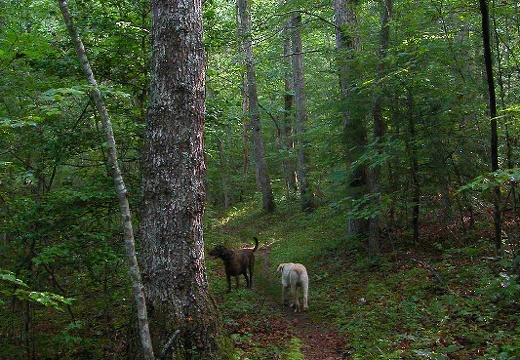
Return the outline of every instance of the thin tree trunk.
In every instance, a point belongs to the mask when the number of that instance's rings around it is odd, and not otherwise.
[[[257,177],[262,192],[263,210],[267,212],[273,212],[275,207],[270,178],[268,173],[267,164],[265,157],[265,149],[261,131],[259,107],[257,89],[256,76],[254,64],[254,58],[251,35],[251,21],[249,4],[247,0],[237,0],[237,17],[239,32],[243,47],[245,58],[247,85],[247,99],[248,97],[250,125],[252,129],[252,135]]]
[[[242,82],[242,115],[243,113],[242,122],[242,135],[243,157],[243,172],[242,170],[243,181],[245,184],[249,170],[249,144],[250,140],[248,135],[250,126],[250,120],[247,114],[249,110],[249,104],[247,90],[247,77],[243,75]]]
[[[219,155],[220,163],[220,172],[222,181],[223,201],[224,208],[228,208],[231,204],[233,202],[232,197],[231,183],[229,173],[226,156],[225,155],[223,143],[221,139],[218,136],[216,140],[217,142],[217,147]]]
[[[346,101],[350,96],[350,85],[349,74],[350,70],[347,63],[353,56],[352,54],[354,50],[359,50],[359,40],[352,34],[352,30],[357,22],[356,15],[353,7],[357,0],[334,0],[334,16],[336,28],[336,49],[338,53],[338,57],[337,62],[339,82],[341,95],[341,101]],[[343,119],[344,125],[350,122],[350,113],[345,106],[343,113]]]
[[[135,250],[135,244],[129,203],[127,197],[127,192],[118,163],[115,140],[110,119],[103,99],[86,54],[85,49],[77,30],[73,23],[69,8],[66,0],[59,0],[59,4],[65,23],[76,49],[77,54],[83,71],[91,88],[91,96],[94,101],[102,122],[108,146],[108,161],[112,171],[120,207],[124,232],[125,244],[134,297],[136,303],[142,350],[145,359],[154,359],[154,354],[149,329],[148,318],[144,292],[138,263]]]
[[[305,212],[311,212],[314,207],[312,195],[309,184],[308,177],[307,151],[308,143],[305,139],[307,116],[305,86],[302,43],[301,34],[301,15],[298,14],[292,17],[291,26],[292,61],[293,69],[293,76],[295,111],[295,127],[296,145],[298,157],[297,167],[298,181],[300,193],[301,210]]]
[[[421,192],[419,180],[419,169],[417,156],[416,141],[415,119],[414,114],[414,105],[413,96],[410,89],[408,91],[408,95],[407,104],[409,115],[408,125],[409,129],[409,139],[407,143],[407,148],[410,161],[411,173],[410,175],[412,183],[412,219],[413,239],[414,243],[418,243],[420,238],[419,229],[420,202]]]
[[[383,79],[385,70],[384,63],[389,45],[390,31],[390,20],[392,12],[392,0],[385,0],[382,12],[381,23],[381,30],[380,47],[378,52],[379,62],[377,73],[377,83]],[[386,131],[382,110],[382,96],[377,88],[374,98],[373,111],[375,145],[378,149],[379,154],[382,151],[380,143]],[[369,250],[372,256],[379,252],[380,244],[380,222],[379,215],[376,215],[369,219]],[[372,169],[370,173],[370,192],[380,200],[380,190],[381,192],[380,179],[381,165],[377,164]]]
[[[294,133],[294,112],[293,108],[294,96],[294,82],[292,74],[291,55],[292,50],[290,28],[290,20],[286,20],[283,31],[284,47],[284,83],[285,87],[284,100],[284,111],[282,129],[280,129],[281,146],[285,151],[286,155],[283,162],[286,189],[290,196],[297,191],[296,166],[292,156],[295,146],[293,137]]]
[[[206,273],[203,234],[203,219],[205,196],[204,180],[205,170],[203,139],[205,104],[205,60],[203,38],[201,0],[176,0],[172,1],[152,0],[152,69],[150,97],[147,115],[142,167],[142,208],[141,225],[143,264],[147,299],[150,307],[150,325],[156,347],[161,349],[161,359],[221,359],[221,329],[217,317],[217,310],[210,297],[209,286]]]
[[[489,105],[491,132],[491,170],[494,172],[499,169],[498,160],[498,148],[497,113],[496,97],[493,72],[491,46],[490,34],[489,13],[487,4],[487,0],[480,0],[480,9],[482,17],[482,28],[484,55],[488,89],[489,99]],[[497,251],[500,251],[502,246],[501,235],[501,209],[500,205],[501,199],[501,191],[499,186],[494,186],[494,214],[495,240],[495,246]]]
[[[367,131],[361,119],[353,119],[349,110],[348,103],[351,99],[352,95],[350,91],[351,81],[351,70],[348,63],[353,57],[354,52],[360,49],[359,40],[352,32],[357,23],[355,7],[357,0],[334,0],[334,14],[336,29],[337,66],[339,79],[340,93],[340,99],[343,111],[343,130],[347,168],[352,172],[348,182],[348,191],[354,199],[360,197],[367,191],[368,177],[368,169],[364,166],[358,166],[354,169],[350,169],[352,163],[356,161],[362,153],[367,143]],[[349,234],[358,235],[368,232],[368,222],[363,218],[348,218],[347,230]]]
[[[25,300],[24,305],[24,323],[22,336],[21,336],[23,340],[23,344],[26,350],[27,359],[34,359],[34,339],[33,322],[32,309],[32,305],[29,300]]]

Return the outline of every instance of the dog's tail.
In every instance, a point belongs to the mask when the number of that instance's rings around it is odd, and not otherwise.
[[[258,249],[259,241],[257,237],[253,237],[253,238],[255,241],[255,246],[252,251],[254,252]]]

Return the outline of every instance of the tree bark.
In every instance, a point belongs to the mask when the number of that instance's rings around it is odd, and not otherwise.
[[[336,49],[338,53],[338,57],[337,62],[339,82],[341,95],[341,100],[344,101],[349,98],[350,94],[349,86],[350,86],[348,61],[353,57],[353,51],[359,50],[359,39],[351,33],[351,29],[357,24],[357,19],[354,7],[356,0],[334,0],[334,17],[336,29]],[[344,124],[350,122],[350,114],[346,107],[344,108],[343,115],[343,120]]]
[[[203,133],[205,106],[205,64],[201,4],[201,0],[152,0],[152,70],[150,99],[146,120],[145,144],[143,149],[142,214],[141,225],[145,287],[150,310],[150,323],[156,349],[161,349],[161,358],[178,359],[222,359],[219,345],[220,331],[216,308],[210,298],[208,281],[206,276],[203,233],[203,218],[205,195],[204,181],[205,167],[203,148]]]
[[[66,0],[59,0],[59,4],[65,23],[76,49],[82,69],[88,81],[92,88],[90,94],[94,101],[102,122],[108,147],[108,159],[114,180],[120,207],[124,232],[125,244],[131,279],[134,298],[136,303],[140,336],[143,354],[145,359],[154,359],[153,349],[150,335],[147,311],[140,271],[135,250],[135,245],[131,215],[130,207],[127,197],[127,192],[118,163],[115,140],[109,115],[88,59],[84,46],[77,30],[73,22],[68,5]]]
[[[407,104],[409,115],[408,124],[409,134],[409,138],[407,142],[407,149],[410,162],[410,174],[412,185],[412,219],[413,239],[414,243],[418,243],[420,238],[419,227],[419,223],[421,191],[419,179],[419,167],[417,155],[416,142],[415,115],[414,117],[414,99],[410,89],[408,89],[407,100]]]
[[[337,66],[339,81],[341,106],[343,110],[343,134],[345,147],[346,161],[347,168],[351,174],[348,182],[348,191],[353,198],[358,198],[367,192],[368,178],[368,170],[365,166],[361,166],[351,169],[351,164],[357,160],[364,150],[367,143],[367,130],[361,119],[353,119],[350,112],[348,103],[351,101],[352,95],[350,91],[351,81],[351,70],[348,63],[354,57],[354,52],[359,50],[359,39],[352,33],[357,23],[355,8],[358,0],[334,0],[334,14],[336,29]],[[356,235],[366,234],[368,230],[368,221],[363,218],[348,218],[347,230],[349,234]]]
[[[487,3],[487,0],[480,0],[480,8],[482,19],[482,28],[484,55],[488,89],[491,135],[491,170],[494,172],[499,169],[498,158],[498,149],[497,112],[497,106],[493,70],[490,35],[489,14]],[[501,200],[501,191],[499,186],[494,186],[494,209],[493,213],[495,232],[495,246],[498,252],[502,248],[501,234],[501,208],[500,204]]]
[[[247,0],[237,0],[237,18],[239,33],[241,39],[245,57],[246,75],[247,82],[246,87],[246,92],[249,106],[248,113],[250,120],[250,124],[252,131],[252,137],[255,161],[256,163],[256,174],[262,193],[263,210],[270,213],[275,210],[274,198],[271,187],[271,181],[268,172],[267,163],[265,157],[265,149],[261,131],[259,107],[253,49],[251,35],[251,21],[249,4]]]
[[[284,54],[284,83],[285,87],[284,98],[284,108],[283,123],[280,130],[280,138],[281,148],[285,151],[286,155],[283,161],[283,165],[286,189],[289,195],[296,193],[297,189],[297,182],[296,175],[297,167],[292,155],[295,149],[294,134],[294,111],[293,107],[294,99],[294,81],[292,73],[292,65],[291,56],[292,50],[290,28],[290,19],[286,19],[283,30]]]
[[[390,29],[389,25],[392,12],[392,0],[385,0],[383,6],[381,21],[381,30],[380,45],[378,53],[379,61],[376,78],[378,84],[381,82],[384,76],[385,69],[384,62],[388,51],[390,36]],[[383,100],[380,91],[376,87],[376,92],[374,96],[373,110],[374,130],[374,140],[378,153],[382,153],[381,145],[381,141],[386,132],[386,127],[383,116],[382,107]],[[380,243],[380,222],[379,215],[376,215],[369,219],[369,251],[372,256],[379,253]],[[370,191],[372,196],[380,201],[377,202],[381,204],[381,197],[380,193],[381,189],[380,180],[381,166],[378,162],[370,171]]]
[[[216,142],[217,140],[217,146],[220,162],[220,170],[222,182],[223,205],[226,210],[234,201],[233,196],[233,191],[231,188],[231,180],[230,178],[228,162],[225,154],[223,142],[222,142],[221,138],[217,137]]]
[[[298,182],[300,194],[301,210],[305,212],[311,212],[314,207],[312,195],[309,184],[308,177],[307,150],[308,145],[305,139],[307,116],[303,57],[303,49],[301,35],[301,25],[302,19],[300,13],[292,17],[291,26],[292,61],[293,71],[294,98],[295,112],[295,126],[296,146],[298,158],[297,166]]]

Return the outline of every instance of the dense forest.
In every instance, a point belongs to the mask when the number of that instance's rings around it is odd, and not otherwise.
[[[0,359],[518,359],[520,355],[520,184],[520,5],[514,0],[344,0],[322,1],[298,0],[169,0],[0,0]],[[231,248],[253,247],[253,236],[260,239],[252,291],[242,286],[227,293],[223,263],[207,256],[212,247],[222,243]],[[310,273],[309,311],[295,314],[280,304],[281,284],[275,268],[281,262],[302,262]],[[147,342],[148,316],[153,347]]]

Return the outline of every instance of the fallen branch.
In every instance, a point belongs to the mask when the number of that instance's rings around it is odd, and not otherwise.
[[[445,287],[450,294],[454,294],[452,290],[449,287],[443,280],[441,276],[431,265],[424,261],[413,258],[412,259],[412,260],[420,265],[420,266],[428,271],[442,287]]]

